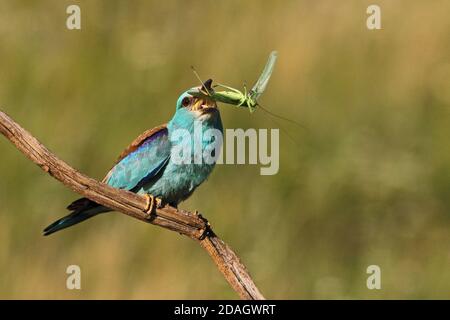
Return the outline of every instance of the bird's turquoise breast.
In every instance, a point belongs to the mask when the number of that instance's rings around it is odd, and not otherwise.
[[[192,193],[201,183],[205,181],[214,168],[214,165],[198,165],[194,164],[186,165],[179,165],[169,161],[169,163],[162,174],[161,178],[154,183],[144,185],[140,192],[150,193],[151,194],[163,198],[165,202],[175,205],[189,197]]]
[[[207,164],[203,158],[202,163],[198,164],[194,163],[195,151],[199,151],[194,145],[194,128],[192,120],[187,120],[180,116],[175,118],[168,124],[169,134],[169,139],[175,135],[175,131],[181,129],[190,134],[191,139],[181,139],[180,142],[172,141],[172,151],[177,145],[179,150],[185,147],[191,151],[190,158],[190,163],[180,163],[175,157],[171,156],[167,165],[159,175],[159,178],[154,180],[147,184],[142,186],[138,193],[149,193],[155,196],[160,197],[166,202],[175,205],[189,197],[198,186],[207,179],[216,163]],[[207,137],[203,135],[210,129],[216,129],[222,134],[223,130],[219,112],[217,112],[202,121],[197,121],[197,126],[201,124],[202,135],[201,146],[202,155],[206,148],[220,150],[221,140],[217,141],[212,137]]]

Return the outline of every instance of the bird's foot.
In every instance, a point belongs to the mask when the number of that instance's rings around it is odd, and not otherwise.
[[[162,200],[153,196],[154,195],[148,194],[143,195],[146,197],[147,201],[145,211],[144,209],[146,219],[150,219],[153,213],[155,212],[156,208],[160,208],[162,204]]]

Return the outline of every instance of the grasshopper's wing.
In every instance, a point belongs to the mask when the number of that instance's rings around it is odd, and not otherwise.
[[[251,90],[250,93],[250,97],[255,101],[258,99],[265,90],[274,68],[278,53],[276,52],[278,51],[272,51],[269,57],[265,67],[263,71],[258,80]]]

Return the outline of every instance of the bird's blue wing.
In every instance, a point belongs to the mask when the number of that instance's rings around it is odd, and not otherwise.
[[[143,185],[148,182],[164,169],[169,160],[171,147],[166,124],[147,131],[146,131],[133,142],[121,155],[116,165],[112,168],[103,181],[109,185],[116,188],[128,190],[138,189]]]

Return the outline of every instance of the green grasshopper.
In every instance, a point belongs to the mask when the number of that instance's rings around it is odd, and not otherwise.
[[[259,105],[257,100],[265,90],[274,68],[277,57],[277,51],[272,51],[267,62],[265,67],[258,80],[248,93],[245,85],[244,88],[244,93],[234,88],[220,84],[219,84],[214,87],[220,87],[226,89],[225,91],[199,92],[190,92],[193,96],[202,97],[208,96],[214,100],[224,103],[234,105],[238,107],[245,107],[249,109],[251,113],[255,111],[257,106]]]

